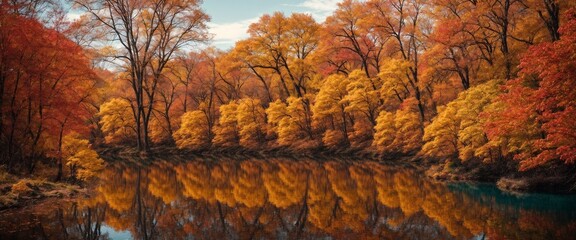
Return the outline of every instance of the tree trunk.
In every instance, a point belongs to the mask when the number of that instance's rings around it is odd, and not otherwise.
[[[62,150],[62,144],[64,125],[66,121],[65,119],[64,123],[61,124],[61,128],[59,134],[58,151],[57,162],[57,166],[58,170],[57,175],[55,181],[59,181],[62,179],[63,169],[62,170],[63,166],[62,161],[63,161]]]

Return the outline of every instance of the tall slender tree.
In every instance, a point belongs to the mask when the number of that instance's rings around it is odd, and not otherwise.
[[[92,15],[93,19],[99,22],[101,27],[107,30],[109,39],[123,50],[113,57],[122,61],[124,69],[130,74],[130,81],[135,99],[133,114],[136,122],[137,142],[138,149],[145,151],[149,150],[148,126],[153,112],[153,104],[156,96],[159,83],[162,79],[162,75],[168,62],[175,57],[175,53],[184,47],[196,42],[201,42],[207,40],[206,26],[209,16],[204,13],[200,7],[201,0],[182,0],[178,1],[150,0],[139,1],[129,0],[106,0],[102,1],[88,0],[79,0],[75,2]]]

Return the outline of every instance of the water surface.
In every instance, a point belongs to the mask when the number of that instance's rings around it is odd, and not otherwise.
[[[501,192],[492,185],[448,184],[432,182],[410,167],[387,165],[369,161],[325,161],[281,159],[251,160],[212,160],[168,161],[158,160],[146,166],[121,162],[109,165],[96,182],[90,198],[71,201],[48,202],[33,208],[0,213],[0,239],[267,239],[576,239],[576,196],[533,194],[515,195]]]

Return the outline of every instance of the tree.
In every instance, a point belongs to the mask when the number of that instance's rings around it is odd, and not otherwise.
[[[419,151],[422,145],[422,139],[423,131],[421,123],[419,120],[417,102],[417,100],[413,99],[407,99],[403,104],[400,109],[396,112],[395,125],[396,130],[397,128],[396,138],[393,144],[401,153],[408,154],[413,153]]]
[[[437,4],[441,10],[436,13],[439,20],[430,36],[432,44],[431,48],[427,50],[424,57],[427,62],[434,65],[433,71],[448,73],[451,76],[456,76],[464,90],[468,89],[473,84],[478,80],[478,73],[481,63],[481,49],[476,46],[476,42],[473,38],[469,36],[470,29],[470,25],[460,18],[462,14],[466,14],[466,10],[465,3],[457,4],[446,4],[444,0],[438,0]]]
[[[506,84],[507,92],[501,96],[496,104],[500,104],[498,108],[490,113],[486,131],[489,137],[502,140],[506,145],[506,152],[513,154],[515,159],[519,160],[521,169],[525,170],[558,160],[570,165],[576,161],[575,128],[576,105],[574,101],[576,94],[573,87],[576,74],[574,66],[576,48],[573,43],[576,39],[576,19],[572,8],[568,14],[569,18],[565,25],[560,28],[560,40],[552,43],[541,43],[530,48],[522,59],[520,77]],[[515,126],[520,128],[514,130]]]
[[[346,76],[333,74],[324,79],[320,90],[316,96],[312,109],[313,117],[313,122],[316,128],[325,129],[323,140],[324,145],[331,147],[343,146],[349,145],[348,134],[350,126],[348,124],[348,114],[345,110],[348,105],[348,102],[345,98],[348,92],[346,88],[350,82]]]
[[[426,26],[429,24],[424,11],[427,5],[424,1],[416,0],[396,0],[392,1],[374,0],[368,2],[374,22],[376,31],[381,35],[383,39],[391,39],[394,43],[391,48],[390,56],[407,65],[402,69],[403,73],[402,80],[408,93],[417,100],[418,108],[422,124],[426,118],[425,113],[424,91],[425,81],[421,75],[421,63],[420,56],[426,48],[426,44],[424,36],[426,33]]]
[[[92,149],[88,140],[80,138],[82,137],[75,133],[70,133],[63,138],[62,149],[62,157],[66,160],[66,164],[71,170],[71,177],[82,180],[86,180],[96,175],[98,171],[102,170],[104,167],[104,161],[100,159],[98,153]]]
[[[176,60],[172,60],[167,64],[167,68],[170,69],[170,73],[163,74],[162,79],[158,84],[158,99],[154,105],[154,112],[151,118],[151,125],[150,134],[156,136],[151,136],[151,140],[155,143],[166,142],[170,142],[172,141],[171,137],[174,132],[175,118],[177,118],[177,113],[174,107],[177,103],[177,100],[183,95],[185,103],[187,97],[188,79],[188,75],[189,73],[186,68],[181,69],[179,65],[181,63]],[[180,90],[183,84],[185,84],[185,90],[183,94]]]
[[[433,119],[432,123],[425,128],[423,139],[425,143],[422,149],[423,153],[430,156],[439,157],[458,158],[463,161],[467,161],[476,158],[488,162],[496,160],[500,157],[499,147],[493,139],[489,139],[484,130],[484,125],[487,119],[481,116],[494,107],[493,101],[501,94],[501,81],[493,80],[473,87],[459,94],[458,98],[451,102],[440,111],[438,116]]]
[[[362,1],[352,0],[347,0],[338,4],[338,7],[334,13],[325,20],[325,27],[321,32],[322,39],[320,46],[321,57],[333,72],[344,74],[348,74],[355,69],[359,69],[363,71],[366,76],[370,78],[380,70],[381,57],[385,53],[384,49],[388,38],[382,38],[382,35],[375,34],[374,29],[375,24],[371,21],[370,14],[370,6],[366,3]]]
[[[104,1],[84,0],[74,1],[92,15],[94,20],[99,22],[109,35],[124,51],[119,55],[111,56],[124,61],[124,67],[130,75],[131,86],[134,93],[135,103],[134,114],[136,126],[137,144],[139,150],[149,150],[148,128],[151,117],[158,85],[161,80],[167,63],[174,58],[174,53],[191,43],[203,41],[207,38],[205,33],[206,27],[205,23],[210,19],[199,6],[202,1],[196,0],[170,1],[157,0],[135,1],[120,1],[108,0]]]
[[[376,119],[382,103],[380,99],[378,90],[382,85],[382,84],[379,78],[368,78],[365,73],[359,70],[354,70],[348,77],[349,84],[345,87],[348,93],[344,99],[349,103],[344,110],[353,116],[353,124],[354,132],[352,133],[351,140],[353,145],[360,146],[364,143],[368,143],[373,134],[373,129],[376,124]]]
[[[100,122],[102,130],[105,135],[105,139],[107,143],[117,143],[131,140],[137,133],[135,129],[136,125],[133,118],[131,117],[132,107],[128,101],[118,98],[113,98],[100,106],[100,111],[98,114],[101,118]]]
[[[460,120],[456,117],[458,110],[457,101],[452,101],[438,110],[439,113],[425,129],[423,139],[425,143],[422,148],[422,152],[427,155],[433,157],[443,157],[456,159],[459,155],[458,146],[459,148],[458,135],[460,128]]]
[[[18,7],[3,2],[0,6],[0,77],[0,141],[4,148],[0,157],[2,161],[8,163],[8,168],[11,172],[16,164],[25,164],[29,171],[33,171],[37,160],[46,155],[59,155],[62,137],[72,130],[83,131],[84,121],[89,118],[88,100],[95,92],[96,77],[82,48],[54,29],[48,29],[35,19],[25,17],[11,11],[19,11]]]
[[[237,125],[238,105],[236,102],[230,102],[230,103],[219,106],[220,115],[219,120],[219,125],[215,126],[214,131],[214,135],[213,143],[218,146],[234,146],[238,144],[239,138],[238,129]]]
[[[393,113],[385,111],[381,112],[377,120],[377,125],[375,126],[375,130],[373,146],[375,146],[379,152],[388,153],[398,153],[409,154],[419,150],[422,144],[422,130],[420,121],[418,115],[417,100],[413,98],[410,98],[405,100],[400,109]]]
[[[283,13],[277,12],[271,15],[266,14],[261,17],[258,22],[251,25],[248,31],[251,37],[237,43],[233,51],[233,55],[242,62],[244,66],[252,71],[263,85],[270,101],[273,101],[272,90],[274,84],[279,90],[276,95],[284,101],[288,96],[302,97],[308,92],[309,81],[314,75],[314,67],[310,54],[317,49],[319,24],[309,15],[296,13],[287,18]]]
[[[380,111],[375,128],[374,140],[372,144],[374,146],[382,152],[392,151],[392,148],[390,147],[394,141],[396,132],[395,125],[395,113],[386,111]]]
[[[240,137],[240,145],[247,148],[258,148],[260,144],[264,142],[265,129],[266,123],[266,113],[259,99],[248,98],[244,98],[239,100],[236,117],[238,129],[238,133]]]
[[[181,149],[186,148],[197,150],[204,149],[209,146],[211,139],[211,133],[209,127],[208,120],[205,113],[200,110],[195,110],[185,113],[181,118],[181,125],[179,129],[174,133],[173,137],[176,143],[177,147]]]
[[[268,118],[268,122],[272,127],[278,138],[277,141],[280,145],[298,147],[310,147],[306,140],[311,140],[313,139],[310,121],[307,117],[308,115],[305,101],[301,98],[289,97],[286,103],[280,101],[280,100],[270,103],[270,106],[265,110]]]

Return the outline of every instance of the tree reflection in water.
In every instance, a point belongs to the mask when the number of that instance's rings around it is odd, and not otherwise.
[[[311,239],[329,236],[339,239],[468,239],[474,237],[497,239],[568,239],[576,228],[574,204],[567,204],[568,208],[557,211],[546,211],[523,206],[519,203],[524,200],[512,196],[504,203],[500,200],[502,193],[498,196],[488,191],[457,191],[452,187],[429,181],[409,167],[390,166],[368,161],[353,162],[274,159],[270,160],[200,160],[183,162],[157,161],[148,166],[131,166],[119,163],[108,167],[97,182],[91,197],[73,202],[62,202],[46,207],[42,211],[34,210],[20,214],[4,215],[0,221],[0,238],[20,239],[32,237],[58,239],[98,239],[115,238],[119,232],[128,232],[135,239],[257,239],[266,238]],[[544,204],[554,204],[557,198],[564,202],[575,200],[568,196],[556,196]]]

